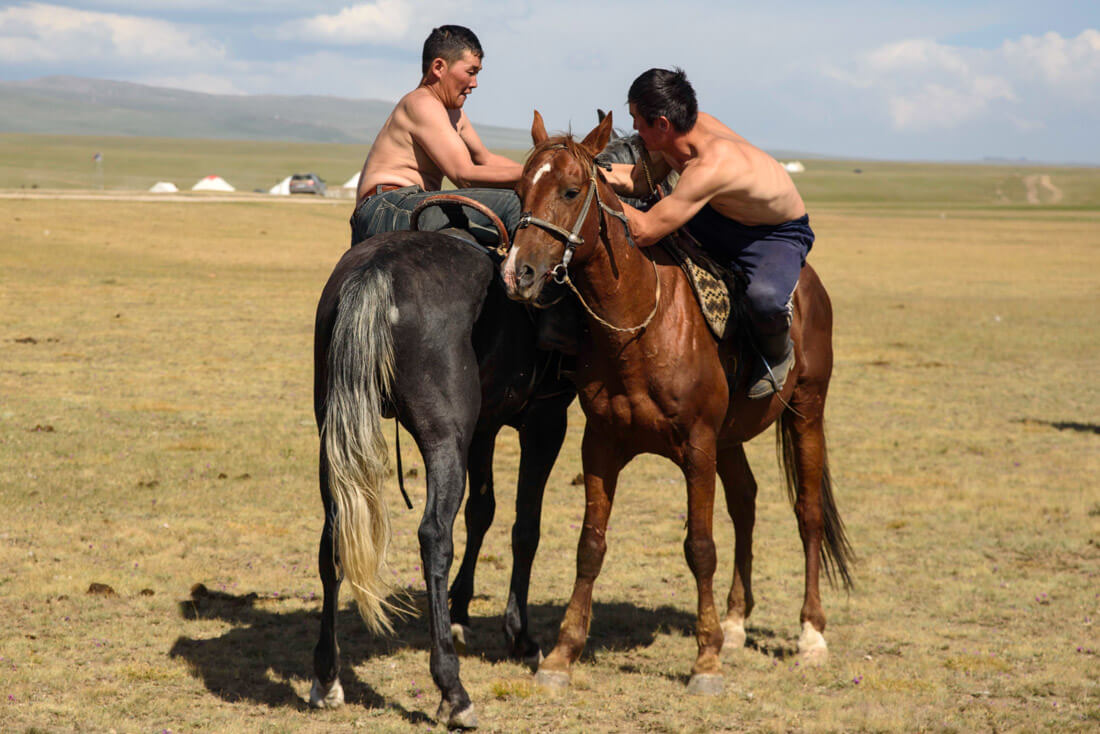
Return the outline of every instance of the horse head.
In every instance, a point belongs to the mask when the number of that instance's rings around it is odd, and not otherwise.
[[[598,173],[596,155],[606,147],[612,131],[612,118],[610,113],[579,143],[570,135],[548,136],[541,116],[536,110],[532,127],[532,137],[535,147],[524,168],[517,190],[523,205],[523,214],[502,273],[507,294],[515,300],[535,302],[547,282],[552,279],[563,282],[569,262],[583,263],[590,256],[600,237],[602,222],[601,210],[610,211],[602,199],[614,200],[614,193]]]

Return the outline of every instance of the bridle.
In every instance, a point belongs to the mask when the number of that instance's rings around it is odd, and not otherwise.
[[[633,332],[642,330],[651,322],[657,311],[660,301],[660,281],[655,262],[651,260],[656,280],[656,292],[654,306],[648,317],[638,326],[624,328],[613,325],[592,311],[570,278],[568,268],[576,248],[584,244],[584,238],[579,235],[588,218],[593,199],[601,211],[621,221],[628,241],[632,247],[636,247],[631,234],[625,213],[611,208],[601,200],[598,189],[597,165],[594,161],[589,176],[589,187],[579,214],[571,231],[552,222],[534,216],[530,211],[522,212],[516,230],[532,225],[561,237],[565,240],[565,247],[561,261],[547,273],[547,278],[552,278],[555,283],[568,285],[587,312],[603,325],[615,331],[624,332]],[[603,231],[603,219],[599,216],[597,224],[597,239]],[[556,145],[549,149],[566,149],[565,145]]]

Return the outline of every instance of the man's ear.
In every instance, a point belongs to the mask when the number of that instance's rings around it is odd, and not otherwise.
[[[535,146],[538,146],[548,138],[543,119],[539,112],[535,109],[533,122],[531,130],[532,139]]]
[[[445,59],[441,57],[436,57],[430,64],[427,76],[438,78],[442,78],[447,70],[448,65]]]
[[[612,129],[612,113],[608,112],[601,122],[582,141],[581,145],[587,149],[594,155],[602,151],[606,146],[609,140]]]

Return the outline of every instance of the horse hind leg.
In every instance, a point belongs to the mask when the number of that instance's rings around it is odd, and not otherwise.
[[[335,708],[344,704],[344,693],[338,677],[339,667],[339,649],[336,638],[336,619],[339,589],[341,581],[337,571],[337,561],[334,543],[336,509],[327,493],[329,468],[326,454],[322,446],[320,453],[320,481],[325,512],[325,519],[318,552],[318,566],[323,588],[323,601],[320,636],[314,652],[314,677],[310,694],[310,705],[315,708]]]
[[[466,500],[465,517],[467,539],[462,562],[450,589],[451,627],[452,636],[456,650],[460,654],[464,654],[470,639],[469,607],[474,591],[474,582],[477,561],[484,538],[494,519],[496,505],[493,485],[492,466],[496,430],[476,434],[469,449],[468,460],[469,492]]]
[[[833,497],[827,464],[823,420],[820,415],[812,416],[798,415],[788,411],[780,419],[779,440],[789,491],[792,497],[805,557],[805,581],[804,600],[800,614],[801,632],[797,648],[803,661],[810,664],[821,664],[827,660],[828,648],[824,636],[826,621],[819,588],[820,573],[826,560],[830,560],[847,588],[851,583],[848,568],[851,552]]]
[[[718,455],[717,470],[723,485],[728,512],[734,525],[735,535],[735,550],[733,578],[727,600],[727,612],[721,624],[724,637],[722,652],[726,653],[743,647],[746,640],[745,624],[754,606],[751,582],[752,562],[752,547],[755,518],[755,505],[757,485],[747,461],[743,445],[739,443],[721,448]]]

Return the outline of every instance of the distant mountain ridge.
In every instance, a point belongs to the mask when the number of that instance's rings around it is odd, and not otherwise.
[[[393,107],[393,102],[351,99],[325,96],[216,95],[123,82],[65,76],[52,76],[23,81],[0,81],[0,132],[137,136],[294,141],[298,142],[371,143]],[[478,123],[478,133],[489,148],[525,150],[531,146],[528,131]]]

